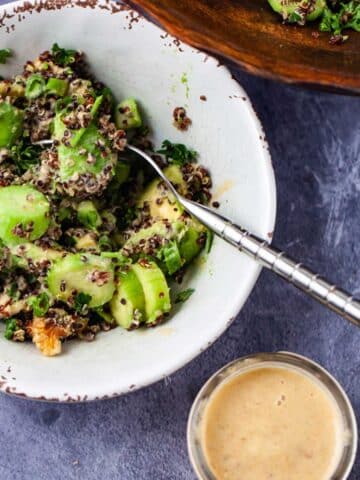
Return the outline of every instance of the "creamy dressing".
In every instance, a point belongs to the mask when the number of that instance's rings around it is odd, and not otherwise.
[[[334,400],[321,384],[309,376],[295,369],[268,366],[255,368],[231,378],[214,391],[205,409],[201,427],[201,439],[206,460],[216,478],[222,480],[329,480],[337,465],[344,445],[342,421],[340,412]]]

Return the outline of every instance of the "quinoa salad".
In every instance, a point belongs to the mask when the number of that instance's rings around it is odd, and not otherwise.
[[[165,140],[157,151],[149,139],[149,130],[143,123],[140,105],[133,97],[124,99],[118,103],[110,89],[93,77],[81,52],[62,48],[55,43],[51,50],[43,52],[34,60],[26,63],[22,72],[12,78],[0,80],[0,322],[6,339],[18,342],[32,341],[44,356],[60,355],[65,340],[76,338],[90,342],[98,332],[110,330],[118,326],[127,330],[156,326],[167,319],[175,303],[185,302],[194,291],[186,288],[175,295],[170,285],[181,282],[186,268],[202,251],[209,252],[212,241],[212,234],[178,205],[162,181],[135,155],[126,149],[127,141],[149,152],[182,195],[206,205],[211,201],[211,179],[206,169],[196,163],[197,153],[184,145]],[[192,124],[182,106],[174,109],[173,121],[176,128],[184,131]],[[5,63],[12,51],[4,49],[0,51],[0,63]]]
[[[360,0],[267,0],[275,12],[279,13],[285,23],[296,24],[302,26],[308,23],[317,22],[318,31],[313,31],[313,38],[319,37],[319,32],[328,32],[329,36],[329,43],[335,45],[341,44],[349,39],[349,32],[353,31],[360,32]]]

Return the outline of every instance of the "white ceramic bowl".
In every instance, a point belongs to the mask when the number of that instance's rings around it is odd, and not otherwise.
[[[0,75],[7,76],[19,71],[23,63],[57,42],[62,46],[84,50],[95,75],[110,86],[119,99],[131,95],[139,99],[154,133],[155,144],[159,146],[163,138],[185,143],[201,152],[200,161],[213,173],[215,198],[221,202],[220,211],[264,238],[271,234],[274,226],[276,199],[274,176],[267,145],[260,124],[245,92],[231,77],[230,73],[214,59],[174,39],[132,11],[111,3],[65,1],[62,7],[52,8],[55,2],[48,2],[46,7],[24,7],[22,2],[5,5],[0,10],[0,45],[14,50],[15,54],[7,66],[0,66]],[[0,331],[0,389],[8,393],[46,400],[77,401],[111,397],[142,387],[163,378],[181,367],[210,345],[226,328],[243,305],[252,289],[260,271],[260,267],[224,242],[216,240],[207,262],[199,261],[186,278],[184,288],[190,286],[197,291],[163,326],[145,331],[126,332],[120,328],[99,335],[93,343],[73,341],[65,344],[62,355],[54,358],[43,357],[32,344],[18,344],[5,340]],[[194,123],[187,133],[177,131],[172,124],[172,110],[178,106],[185,106]],[[206,95],[206,102],[199,98]]]

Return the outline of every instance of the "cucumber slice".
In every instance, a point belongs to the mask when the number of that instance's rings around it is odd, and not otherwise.
[[[155,249],[151,255],[162,261],[160,265],[166,274],[173,274],[182,266],[186,263],[190,262],[195,256],[199,254],[205,244],[200,241],[200,236],[205,234],[206,228],[198,222],[192,218],[188,218],[175,221],[170,224],[160,220],[155,222],[150,227],[144,228],[133,234],[130,237],[125,243],[123,247],[126,251],[136,254],[146,251],[148,245],[154,237],[163,237],[167,242],[163,242],[163,245]],[[172,249],[167,250],[166,245],[176,243],[177,248],[174,244]],[[179,259],[177,253],[181,254]]]
[[[118,325],[129,330],[138,327],[141,322],[145,320],[145,300],[143,288],[135,273],[130,266],[129,270],[121,271],[118,276],[118,280],[116,292],[110,303],[110,310]]]
[[[139,128],[142,124],[142,119],[138,107],[136,100],[133,98],[128,98],[123,101],[116,107],[115,118],[115,122],[116,126],[120,129],[127,130],[133,128]]]
[[[23,112],[15,107],[6,102],[2,101],[0,104],[0,148],[10,148],[18,138],[22,132],[23,118]]]
[[[34,244],[30,243],[25,243],[16,246],[10,247],[10,251],[13,256],[16,266],[21,268],[28,269],[34,265],[36,266],[44,264],[44,262],[49,262],[51,265],[54,261],[64,257],[65,251],[60,250],[56,250],[52,248],[48,248],[40,247]]]
[[[168,284],[162,270],[158,267],[156,263],[146,259],[142,259],[137,263],[131,266],[132,268],[142,286],[145,300],[145,305],[146,323],[149,327],[155,325],[161,321],[165,314],[169,312],[171,308],[171,304]]]
[[[6,245],[14,245],[38,239],[45,233],[49,225],[50,218],[49,215],[50,206],[48,201],[44,195],[33,187],[22,185],[13,185],[6,187],[0,188],[0,237]]]
[[[65,257],[54,264],[48,273],[47,279],[50,292],[59,300],[73,304],[77,294],[82,293],[90,296],[89,305],[90,308],[98,307],[110,301],[113,295],[115,288],[113,267],[110,259],[91,254],[70,254]]]
[[[296,15],[297,9],[310,2],[307,0],[268,0],[273,10],[278,13],[282,16],[284,20],[290,21],[294,23],[301,21],[301,17],[297,19]],[[326,6],[326,0],[316,0],[306,17],[306,20],[313,21],[317,19],[323,12]]]

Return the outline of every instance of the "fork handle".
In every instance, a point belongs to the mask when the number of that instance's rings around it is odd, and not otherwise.
[[[277,274],[326,306],[339,314],[360,328],[360,301],[320,276],[300,263],[295,261],[283,252],[274,247],[270,246],[269,242],[261,239],[251,234],[245,229],[234,224],[229,220],[215,212],[209,208],[190,201],[186,200],[184,205],[187,210],[217,235],[247,254],[261,264]]]

